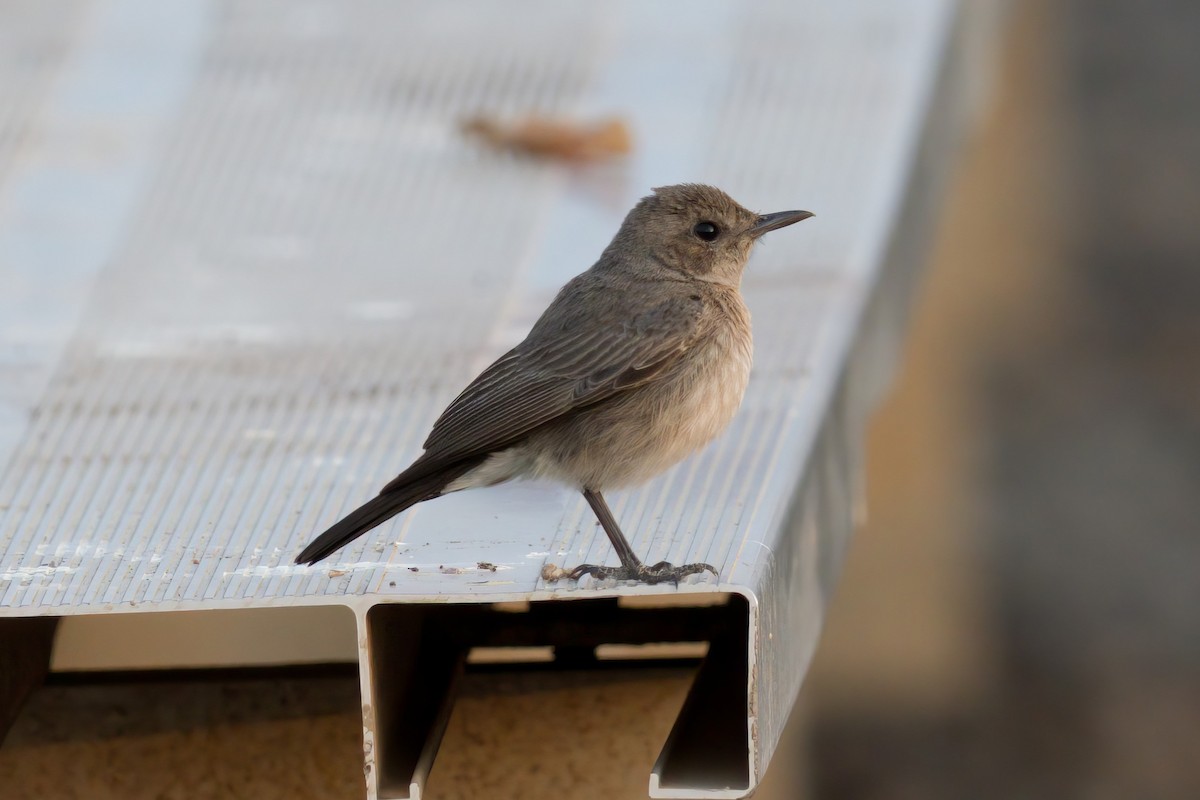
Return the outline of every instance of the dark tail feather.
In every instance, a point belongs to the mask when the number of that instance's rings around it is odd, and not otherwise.
[[[312,564],[326,557],[359,536],[417,503],[438,497],[448,484],[482,462],[482,457],[449,465],[431,472],[424,469],[415,470],[411,468],[405,472],[419,472],[406,482],[404,473],[387,485],[382,493],[353,511],[316,538],[296,557],[296,563]]]

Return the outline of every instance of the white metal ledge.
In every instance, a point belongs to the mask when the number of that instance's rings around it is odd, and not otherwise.
[[[856,512],[864,421],[890,373],[938,189],[964,109],[962,19],[951,0],[687,2],[410,4],[103,0],[0,8],[0,666],[0,722],[44,670],[47,617],[78,625],[117,614],[223,613],[219,639],[245,609],[349,608],[340,655],[360,661],[369,798],[417,798],[430,768],[458,673],[470,647],[708,641],[693,693],[649,781],[652,797],[744,797],[754,789],[771,758],[810,660]],[[744,287],[755,321],[756,364],[744,406],[729,432],[705,451],[642,489],[615,496],[615,511],[643,559],[713,563],[721,575],[671,588],[543,582],[542,568],[612,558],[583,501],[562,489],[530,484],[464,493],[416,507],[313,568],[291,564],[301,545],[408,464],[437,413],[482,366],[521,337],[558,286],[593,262],[631,204],[653,186],[684,181],[713,182],[753,209],[812,208],[818,219],[769,241],[751,261]],[[574,168],[489,152],[458,136],[459,120],[478,112],[624,116],[636,136],[636,152],[622,164]],[[125,644],[97,638],[71,669],[123,663]],[[322,659],[269,639],[239,645],[263,662]],[[182,644],[164,657],[178,667],[210,662]]]

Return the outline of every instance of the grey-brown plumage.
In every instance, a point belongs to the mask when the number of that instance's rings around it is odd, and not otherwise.
[[[803,210],[758,216],[715,187],[687,184],[656,189],[634,207],[595,265],[566,284],[523,341],[480,374],[442,413],[424,444],[424,453],[375,497],[319,536],[298,555],[297,562],[313,563],[413,504],[456,491],[527,477],[553,479],[581,489],[616,549],[622,567],[581,565],[572,574],[656,582],[714,569],[707,564],[644,566],[634,554],[603,499],[602,491],[644,482],[706,444],[728,424],[741,401],[748,380],[752,355],[750,318],[739,291],[741,275],[753,245],[762,234],[812,216]]]

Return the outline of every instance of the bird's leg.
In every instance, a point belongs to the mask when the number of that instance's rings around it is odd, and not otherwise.
[[[680,579],[707,570],[717,576],[716,570],[711,565],[700,563],[682,565],[677,567],[665,561],[648,566],[640,561],[629,544],[602,495],[597,491],[584,488],[583,493],[614,548],[621,562],[621,567],[608,567],[600,565],[584,564],[573,569],[570,573],[571,580],[577,580],[585,575],[591,575],[600,581],[611,577],[617,580],[630,580],[648,583],[672,582],[677,584]]]
[[[640,569],[644,566],[631,547],[620,528],[606,501],[599,492],[585,489],[583,495],[593,510],[601,526],[610,540],[621,562],[623,569],[634,571]]]

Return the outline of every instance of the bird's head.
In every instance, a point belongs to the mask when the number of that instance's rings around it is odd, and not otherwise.
[[[749,211],[720,189],[702,184],[681,184],[656,188],[630,211],[606,253],[623,260],[649,256],[662,268],[698,279],[737,286],[754,244],[763,234],[814,216],[808,211],[787,211],[762,215]]]

